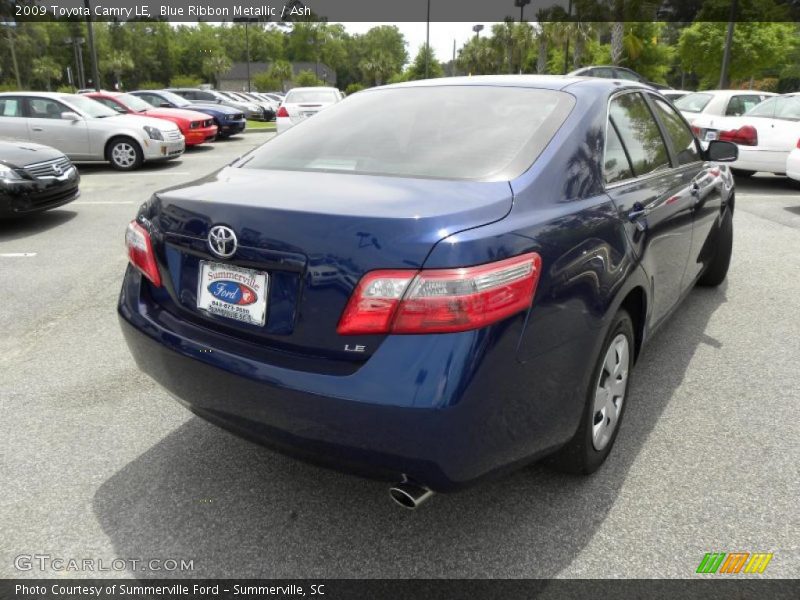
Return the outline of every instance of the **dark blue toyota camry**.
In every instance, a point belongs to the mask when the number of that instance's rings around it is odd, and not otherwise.
[[[392,482],[391,495],[399,503],[412,509],[436,491],[451,491],[547,455],[563,470],[591,474],[608,457],[629,399],[631,369],[644,344],[695,285],[719,285],[726,276],[732,249],[733,180],[724,162],[737,158],[736,145],[715,141],[703,150],[680,114],[656,90],[637,83],[578,77],[494,76],[423,81],[362,91],[309,119],[203,179],[159,192],[143,205],[125,233],[129,259],[118,307],[124,335],[138,366],[196,414],[234,432],[301,458]]]

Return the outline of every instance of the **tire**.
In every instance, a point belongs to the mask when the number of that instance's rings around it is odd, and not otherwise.
[[[106,157],[114,169],[124,171],[129,171],[137,169],[143,164],[144,160],[143,153],[140,146],[134,139],[127,137],[116,137],[109,141],[106,148]]]
[[[755,173],[755,171],[748,170],[744,170],[731,168],[731,171],[735,177],[748,178],[752,177]]]
[[[588,388],[580,424],[574,437],[552,459],[553,467],[564,472],[587,475],[596,471],[607,458],[617,437],[628,401],[635,346],[633,323],[629,314],[623,309],[615,315],[596,361]]]
[[[698,280],[698,285],[712,287],[720,285],[726,278],[730,263],[732,253],[733,231],[732,213],[729,206],[723,217],[716,235],[714,251],[714,255],[705,271]]]

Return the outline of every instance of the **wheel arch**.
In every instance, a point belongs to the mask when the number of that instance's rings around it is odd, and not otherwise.
[[[106,160],[110,160],[109,154],[112,143],[117,140],[122,139],[129,139],[136,143],[136,144],[144,157],[144,148],[140,140],[136,136],[124,131],[118,131],[109,136],[104,145],[103,155]]]

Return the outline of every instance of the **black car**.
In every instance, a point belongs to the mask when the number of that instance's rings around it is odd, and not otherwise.
[[[599,66],[590,66],[581,68],[573,71],[567,75],[574,76],[595,77],[609,79],[619,79],[637,82],[647,85],[660,90],[665,90],[672,89],[669,86],[649,81],[641,75],[630,69],[622,67],[610,65],[603,65]]]
[[[0,217],[20,216],[50,209],[69,203],[79,197],[79,185],[80,177],[77,170],[70,160],[61,152],[48,146],[26,142],[8,142],[0,141]]]

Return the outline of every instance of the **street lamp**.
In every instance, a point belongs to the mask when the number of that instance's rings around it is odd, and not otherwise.
[[[480,32],[484,29],[484,25],[480,24],[475,24],[472,28],[476,35],[476,39],[479,39]]]
[[[78,88],[86,88],[85,80],[85,76],[83,64],[82,45],[85,41],[83,37],[69,37],[64,39],[64,45],[72,45],[73,47],[74,55],[76,63],[76,74],[78,82]]]
[[[523,23],[524,7],[529,4],[530,4],[531,0],[514,0],[514,6],[519,8],[520,10],[520,23]]]
[[[90,53],[92,61],[92,68],[94,83],[94,87],[96,91],[100,91],[100,82],[98,64],[94,39],[93,24],[91,14],[90,0],[84,0],[84,4],[86,9],[86,16],[88,39]]]
[[[257,22],[259,18],[253,17],[237,17],[232,20],[235,22],[243,22],[245,27],[246,53],[246,64],[247,86],[247,93],[251,92],[250,57],[249,39],[248,26],[250,22]]]

